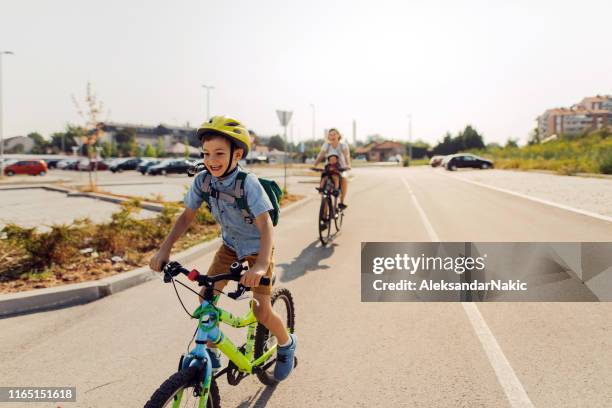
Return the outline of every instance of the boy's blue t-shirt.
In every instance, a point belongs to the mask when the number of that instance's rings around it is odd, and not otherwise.
[[[236,203],[231,203],[210,196],[210,202],[212,215],[221,227],[223,243],[235,251],[239,259],[259,252],[260,246],[260,234],[255,224],[246,223],[242,214]],[[274,209],[264,189],[254,174],[248,173],[244,183],[244,193],[252,218]],[[184,198],[184,203],[186,207],[196,210],[201,206],[204,201],[202,186],[206,172],[201,172],[195,176],[193,183]],[[222,179],[212,176],[211,181],[212,187],[220,192],[233,194],[238,170]]]

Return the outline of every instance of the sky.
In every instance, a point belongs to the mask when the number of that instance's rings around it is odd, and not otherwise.
[[[0,0],[0,49],[16,53],[2,58],[2,90],[4,138],[36,131],[46,136],[70,124],[82,123],[71,97],[83,101],[88,80],[104,107],[103,120],[153,125],[160,123],[195,126],[206,120],[206,96],[201,84],[212,85],[210,113],[234,116],[261,135],[283,134],[275,110],[281,109],[294,111],[288,135],[296,142],[312,138],[314,104],[316,137],[322,137],[325,128],[336,127],[352,141],[352,122],[356,120],[358,141],[376,133],[395,140],[408,140],[409,114],[412,118],[412,137],[434,144],[448,131],[456,133],[470,123],[490,142],[504,143],[509,137],[525,141],[538,115],[548,108],[573,105],[586,96],[612,93],[612,55],[609,44],[612,1],[518,0],[300,1],[104,0]]]

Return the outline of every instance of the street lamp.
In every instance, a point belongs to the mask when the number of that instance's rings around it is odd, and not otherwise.
[[[3,125],[3,116],[2,95],[2,55],[14,55],[13,51],[0,51],[0,178],[4,178],[4,148]]]
[[[409,165],[412,165],[412,114],[408,114],[407,116],[409,119]]]
[[[206,120],[209,120],[210,118],[210,91],[215,89],[214,86],[202,85],[203,88],[206,89]]]
[[[314,143],[315,137],[315,106],[314,104],[310,104],[310,106],[312,109],[312,139]]]

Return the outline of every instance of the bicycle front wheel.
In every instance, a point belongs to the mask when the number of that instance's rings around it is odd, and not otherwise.
[[[155,391],[150,400],[146,403],[145,408],[180,407],[191,407],[198,406],[200,396],[194,396],[194,389],[196,385],[201,379],[201,371],[196,367],[189,367],[174,374],[169,378]],[[206,407],[209,408],[221,408],[219,391],[215,380],[213,379],[211,383],[209,394]]]
[[[339,199],[338,197],[334,197],[334,210],[335,208],[334,215],[334,222],[336,231],[339,232],[341,228],[343,220],[343,211],[338,209],[338,203]]]
[[[323,246],[327,245],[331,238],[331,230],[333,214],[333,209],[332,204],[331,197],[327,196],[328,197],[323,196],[321,202],[319,217],[319,234],[320,240]]]

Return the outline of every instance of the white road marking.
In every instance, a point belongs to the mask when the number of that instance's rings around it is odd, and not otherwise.
[[[502,387],[510,404],[514,408],[533,408],[534,406],[500,347],[495,337],[475,304],[470,302],[462,302],[462,305],[474,330],[497,377],[498,381]],[[406,178],[402,176],[402,180],[410,195],[420,215],[430,237],[432,241],[439,242],[440,240],[427,217],[423,209],[418,202]]]
[[[482,187],[505,193],[536,202],[580,214],[609,222],[612,222],[612,217],[607,216],[589,211],[576,208],[544,199],[531,196],[517,192],[475,181],[466,179],[462,177],[444,173],[440,173],[446,176],[468,183]]]
[[[431,241],[436,242],[441,242],[433,227],[429,221],[424,211],[418,202],[407,180],[402,176],[402,180],[409,193],[416,208],[419,213],[424,224]]]

